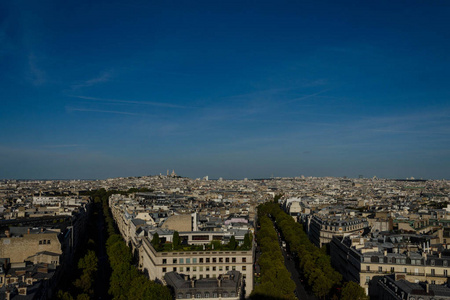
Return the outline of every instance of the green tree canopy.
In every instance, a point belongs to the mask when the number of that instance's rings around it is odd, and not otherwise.
[[[368,300],[369,298],[365,293],[364,289],[361,286],[354,282],[350,281],[345,283],[342,289],[341,299],[344,300]]]

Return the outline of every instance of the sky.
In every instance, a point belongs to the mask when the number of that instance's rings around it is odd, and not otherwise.
[[[0,3],[0,179],[94,179],[165,174],[167,169],[185,177],[234,178],[266,178],[272,176],[340,176],[356,177],[450,179],[450,1],[244,1],[86,1],[35,1],[7,0]]]

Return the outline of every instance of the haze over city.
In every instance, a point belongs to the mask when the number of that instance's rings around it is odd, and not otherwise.
[[[101,178],[158,174],[174,169],[179,175],[191,177],[256,178],[275,176],[332,176],[448,179],[450,167],[450,103],[449,99],[450,41],[449,21],[450,5],[449,1],[315,1],[310,3],[270,1],[181,1],[159,2],[137,1],[82,1],[3,1],[0,5],[0,127],[0,178],[43,178]]]

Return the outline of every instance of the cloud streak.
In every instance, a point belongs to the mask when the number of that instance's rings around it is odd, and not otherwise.
[[[110,80],[112,77],[113,73],[110,71],[104,71],[98,76],[94,78],[75,84],[74,84],[70,87],[73,89],[78,89],[86,87],[90,87],[96,85],[100,83],[104,83],[110,81]]]
[[[46,76],[44,71],[37,66],[36,62],[36,58],[33,54],[29,54],[28,57],[28,64],[29,68],[30,78],[31,81],[34,86],[39,86],[45,83],[46,81]]]
[[[95,112],[102,113],[117,114],[133,116],[149,116],[151,115],[137,113],[121,111],[106,110],[96,109],[79,108],[67,107],[67,111],[72,112],[72,111],[85,112]]]
[[[179,105],[168,103],[161,102],[143,101],[124,100],[116,99],[102,98],[85,96],[71,95],[70,97],[86,100],[88,100],[107,103],[119,103],[126,104],[145,105],[159,107],[169,108],[188,109],[193,109],[198,107],[196,107]]]

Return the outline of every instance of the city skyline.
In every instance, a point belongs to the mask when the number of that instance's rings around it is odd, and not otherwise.
[[[311,3],[228,1],[224,3],[212,3],[207,1],[159,3],[112,1],[82,1],[56,2],[15,1],[0,3],[0,95],[2,106],[0,110],[0,178],[44,179],[96,179],[163,174],[169,169],[187,177],[257,178],[307,176],[358,177],[401,178],[450,179],[450,91],[448,85],[450,61],[449,2],[384,2],[371,3],[322,1]]]

